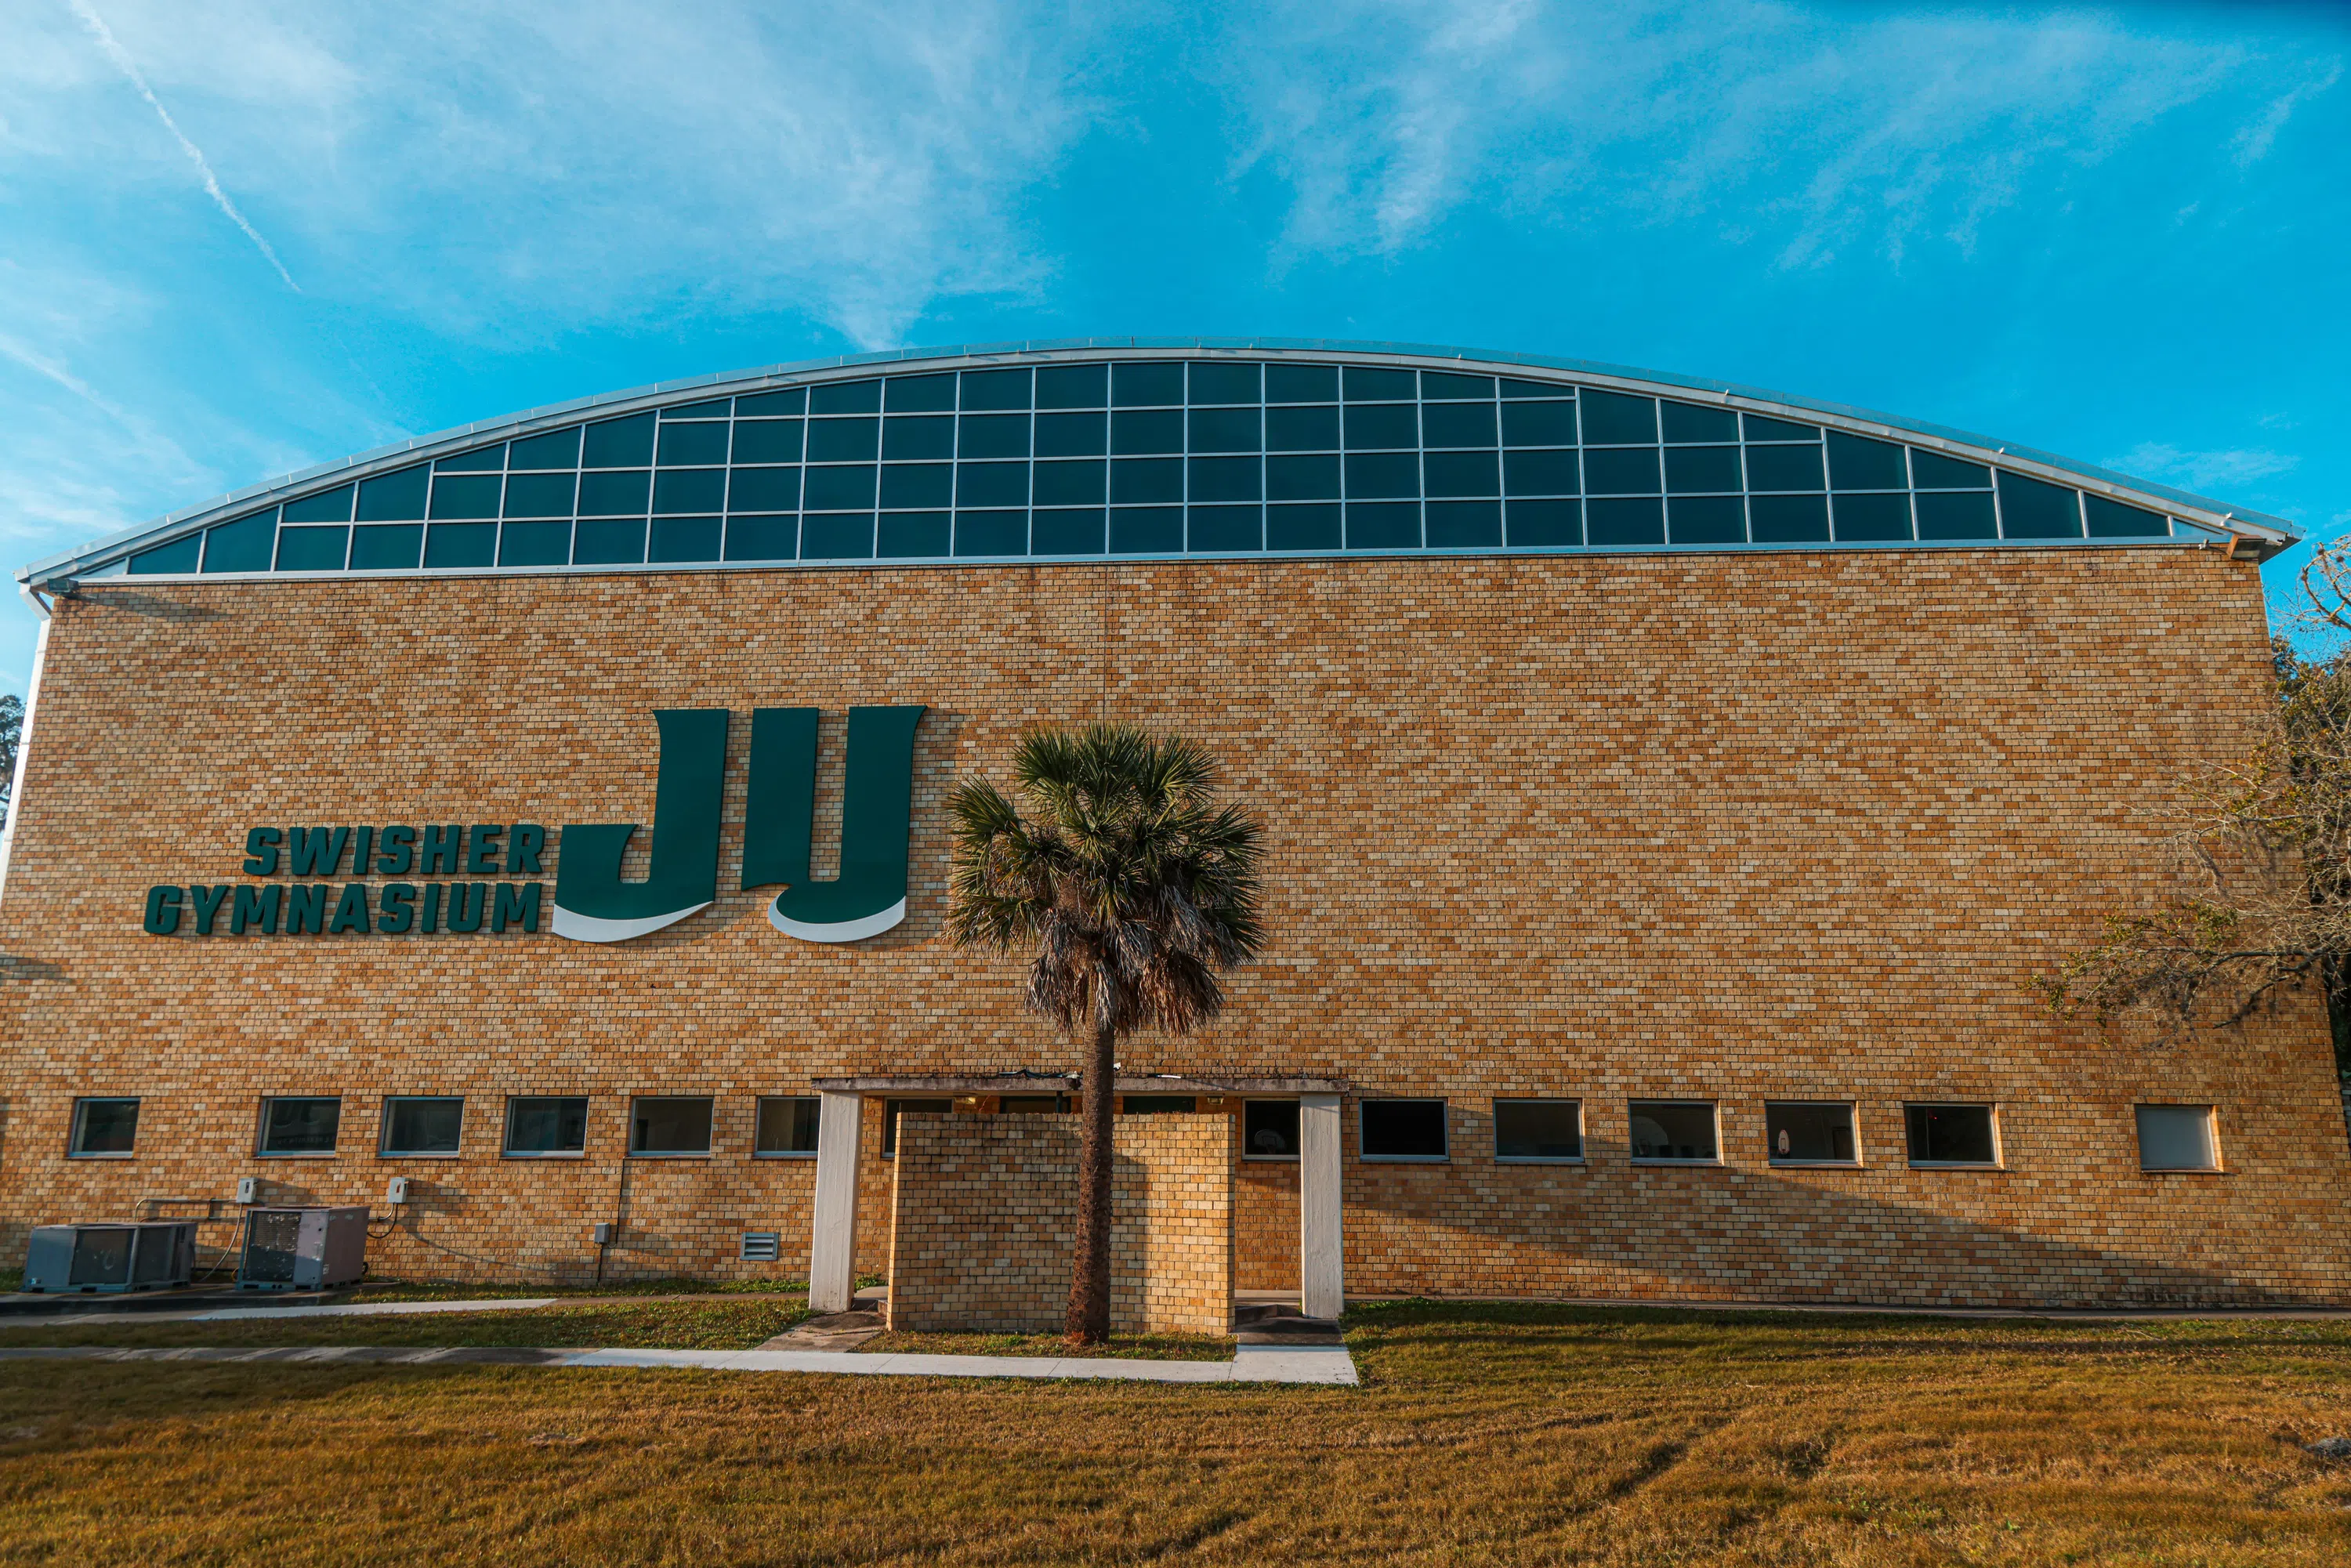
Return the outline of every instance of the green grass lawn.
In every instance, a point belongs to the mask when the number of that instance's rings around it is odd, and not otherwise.
[[[219,1323],[185,1321],[77,1325],[72,1320],[14,1320],[0,1322],[0,1349],[19,1345],[195,1346],[454,1345],[618,1348],[749,1348],[787,1329],[808,1314],[800,1301],[723,1299],[569,1306],[474,1313],[241,1319]]]
[[[684,1295],[806,1295],[806,1281],[773,1280],[705,1281],[667,1277],[587,1285],[556,1285],[527,1283],[479,1284],[391,1281],[363,1282],[344,1299],[351,1302],[509,1299],[548,1297],[613,1297]]]
[[[859,1346],[860,1353],[1038,1357],[1094,1357],[1222,1362],[1234,1360],[1235,1343],[1229,1337],[1176,1333],[1114,1335],[1106,1345],[1074,1347],[1058,1334],[987,1333],[919,1333],[889,1332],[881,1334]]]
[[[1850,1568],[2010,1564],[2338,1565],[2351,1561],[2351,1467],[2313,1458],[2300,1445],[2351,1429],[2351,1324],[2286,1322],[2054,1323],[1398,1303],[1358,1311],[1348,1324],[1364,1388],[1136,1385],[508,1368],[0,1363],[0,1562],[393,1563],[418,1560],[770,1563],[1383,1563],[1819,1565]]]

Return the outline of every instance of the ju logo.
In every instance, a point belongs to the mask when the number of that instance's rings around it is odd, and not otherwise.
[[[820,709],[758,708],[752,716],[740,888],[783,884],[768,909],[768,922],[788,936],[820,943],[850,943],[887,931],[904,921],[907,898],[914,736],[925,706],[856,706],[849,709],[840,872],[836,879],[820,882],[810,877]],[[637,823],[571,824],[562,827],[551,923],[555,934],[579,941],[624,941],[676,924],[716,900],[729,712],[722,709],[672,709],[654,712],[660,748],[646,880],[623,882],[621,862]]]

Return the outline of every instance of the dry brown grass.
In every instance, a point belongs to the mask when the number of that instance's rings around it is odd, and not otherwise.
[[[155,1347],[200,1346],[491,1346],[742,1349],[756,1346],[808,1315],[801,1300],[705,1299],[555,1307],[471,1313],[446,1312],[412,1315],[255,1318],[213,1322],[181,1321],[80,1324],[66,1320],[12,1320],[0,1328],[0,1349],[24,1345]]]
[[[963,1333],[885,1332],[856,1347],[861,1353],[1003,1356],[1036,1358],[1073,1357],[1223,1362],[1234,1360],[1234,1341],[1228,1337],[1181,1333],[1120,1334],[1099,1345],[1075,1345],[1059,1334],[967,1333]]]
[[[1350,1334],[1368,1382],[1363,1389],[987,1382],[705,1373],[0,1363],[0,1561],[129,1563],[661,1562],[1060,1563],[1137,1561],[1661,1564],[2340,1564],[2351,1560],[2351,1469],[2314,1459],[2298,1444],[2351,1428],[2351,1327],[2332,1323],[2000,1324],[1398,1304],[1358,1313]]]

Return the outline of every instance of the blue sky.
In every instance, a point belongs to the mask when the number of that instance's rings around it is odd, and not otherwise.
[[[1121,333],[1391,339],[1553,354],[1726,378],[1971,428],[2295,518],[2321,538],[2350,531],[2351,7],[2257,4],[2075,7],[1797,4],[1081,4],[695,5],[241,4],[236,0],[17,0],[0,11],[0,530],[12,566],[282,472],[476,418],[658,380],[872,348]],[[12,596],[0,613],[0,688],[23,689],[34,622]],[[2270,568],[2280,606],[2297,557]]]

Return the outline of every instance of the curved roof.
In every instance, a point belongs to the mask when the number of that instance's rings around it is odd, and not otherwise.
[[[573,571],[1167,556],[2105,545],[2241,538],[2264,558],[2300,538],[2292,523],[2017,444],[1887,414],[1727,382],[1576,361],[1415,345],[1270,339],[1115,338],[998,344],[847,356],[655,384],[468,424],[256,485],[23,568],[21,585],[54,589],[97,575]]]

